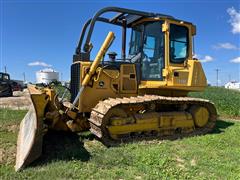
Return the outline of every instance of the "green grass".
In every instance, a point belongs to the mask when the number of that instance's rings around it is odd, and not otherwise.
[[[204,92],[193,92],[189,93],[189,96],[202,98],[211,100],[215,105],[218,111],[218,114],[222,116],[233,117],[235,117],[240,116],[240,91],[227,89],[218,87],[207,87]],[[59,85],[55,85],[54,87],[57,92],[58,95],[59,93],[59,97],[61,97],[65,89],[63,86]],[[68,100],[70,100],[70,93],[71,92],[67,91],[65,97]]]
[[[69,89],[66,87],[61,85],[61,83],[57,82],[59,83],[51,83],[50,86],[51,87],[55,90],[57,95],[58,95],[59,98],[63,98],[62,97],[64,93],[65,92],[64,99],[65,100],[70,101],[71,95]],[[41,84],[36,85],[41,88],[45,87]],[[66,93],[65,91],[66,90]]]
[[[166,140],[164,141],[147,141],[125,144],[112,148],[106,148],[89,133],[76,134],[56,133],[49,133],[44,139],[43,152],[42,156],[29,167],[23,171],[18,173],[14,172],[17,134],[20,122],[26,112],[22,110],[14,110],[0,109],[0,179],[100,179],[240,179],[240,121],[223,119],[217,121],[217,125],[212,134],[201,136],[186,138],[173,141]],[[215,103],[220,115],[229,116],[233,116],[238,120],[240,116],[239,109],[240,97],[239,92],[220,88],[208,87],[204,93],[190,93],[193,96],[209,99]]]
[[[5,126],[9,125],[13,125],[16,124],[23,118],[27,111],[23,110],[16,110],[4,109],[0,109],[0,126],[6,125]]]
[[[234,117],[240,116],[240,91],[227,89],[219,87],[207,87],[204,92],[193,92],[189,93],[189,96],[202,98],[211,100],[215,105],[218,111],[219,115],[223,116]],[[60,97],[62,97],[63,92],[64,94],[65,87],[64,87],[60,85],[55,85],[54,88],[59,96]],[[70,93],[71,92],[67,91],[65,97],[68,100],[70,100]]]
[[[12,165],[15,161],[16,142],[18,129],[19,128],[19,124],[22,118],[23,118],[27,111],[21,110],[0,109],[0,180],[3,174],[3,165],[4,163],[7,167],[8,166]]]
[[[56,84],[58,85],[53,85],[53,86],[56,91],[56,93],[57,93],[59,98],[62,98],[62,94],[63,96],[65,89],[66,91],[66,87],[64,87],[60,84]],[[71,95],[69,90],[67,90],[64,97],[66,100],[70,101]]]
[[[19,126],[19,123],[22,119],[26,113],[28,111],[22,110],[14,110],[4,109],[0,109],[0,144],[1,144],[0,148],[4,148],[12,146],[10,145],[12,144],[16,144],[16,139]]]
[[[119,147],[107,148],[95,139],[91,134],[87,133],[77,135],[60,133],[54,134],[50,134],[45,137],[44,152],[41,158],[22,172],[15,173],[13,169],[17,134],[17,130],[8,129],[9,127],[18,124],[23,117],[26,111],[21,111],[7,110],[9,116],[1,116],[0,123],[0,149],[4,151],[2,161],[0,167],[0,179],[95,179],[194,179],[240,179],[240,143],[239,139],[240,135],[240,122],[221,120],[217,121],[217,126],[212,134],[172,141],[146,141],[120,145]],[[0,110],[1,114],[5,114],[5,110]]]
[[[215,87],[207,87],[204,92],[194,92],[189,94],[189,95],[194,97],[198,97],[211,100],[215,105],[217,109],[219,114],[222,116],[229,116],[233,117],[240,116],[240,91],[235,90],[231,90],[223,88]]]

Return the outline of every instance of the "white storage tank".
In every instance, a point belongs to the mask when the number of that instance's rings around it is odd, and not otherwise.
[[[59,72],[52,70],[54,69],[47,68],[49,69],[44,69],[36,72],[36,83],[38,84],[42,83],[44,84],[48,84],[54,81],[59,81]]]

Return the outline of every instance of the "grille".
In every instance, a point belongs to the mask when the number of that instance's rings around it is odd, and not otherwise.
[[[133,73],[134,73],[134,69],[132,65],[124,65],[123,68],[123,74],[126,75]]]
[[[122,82],[123,82],[122,86],[122,90],[125,91],[132,91],[136,90],[136,79],[135,75],[136,77],[134,66],[136,65],[130,64],[126,64],[122,65],[122,73],[123,71],[122,78]]]
[[[75,63],[71,65],[71,82],[70,86],[71,98],[71,102],[73,102],[75,98],[76,97],[79,90],[80,82],[80,63]]]
[[[128,78],[123,78],[123,90],[135,90],[136,88],[136,83],[135,79],[133,80],[132,80]]]

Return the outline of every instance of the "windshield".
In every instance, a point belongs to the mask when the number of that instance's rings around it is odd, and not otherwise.
[[[162,28],[162,22],[157,22],[150,22],[146,24],[145,23],[144,34],[144,42],[142,60],[142,79],[149,80],[157,80],[162,79],[162,71],[164,64],[164,35],[161,28]]]
[[[131,62],[136,62],[141,60],[141,79],[144,80],[162,80],[162,70],[164,67],[164,34],[162,31],[162,25],[163,21],[154,21],[152,22],[148,22],[140,26],[135,27],[132,31],[131,39],[130,42],[129,57],[131,58]]]
[[[8,80],[9,78],[9,76],[8,75],[4,75],[3,78],[3,79]]]
[[[142,31],[140,26],[135,27],[132,31],[132,33],[130,42],[129,46],[130,44],[129,55],[132,56],[136,55],[140,52],[141,44],[141,36],[142,32],[141,34]]]
[[[0,79],[3,80],[9,80],[9,75],[8,74],[4,74],[0,73]]]
[[[188,37],[188,28],[186,27],[173,24],[171,24],[170,27],[170,59],[171,63],[183,63],[187,57],[188,55],[188,46],[189,42]]]

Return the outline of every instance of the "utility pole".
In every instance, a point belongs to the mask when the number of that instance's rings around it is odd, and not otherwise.
[[[23,72],[23,81],[25,82],[26,81],[25,76],[25,72]]]
[[[215,68],[216,72],[216,76],[217,82],[216,80],[216,85],[218,88],[218,84],[219,78],[218,80],[219,76],[219,71],[221,70],[217,68],[216,70]]]
[[[5,65],[4,68],[5,73],[7,73],[7,67]]]
[[[240,82],[240,64],[238,64],[238,70],[239,68],[238,73],[238,82]]]

